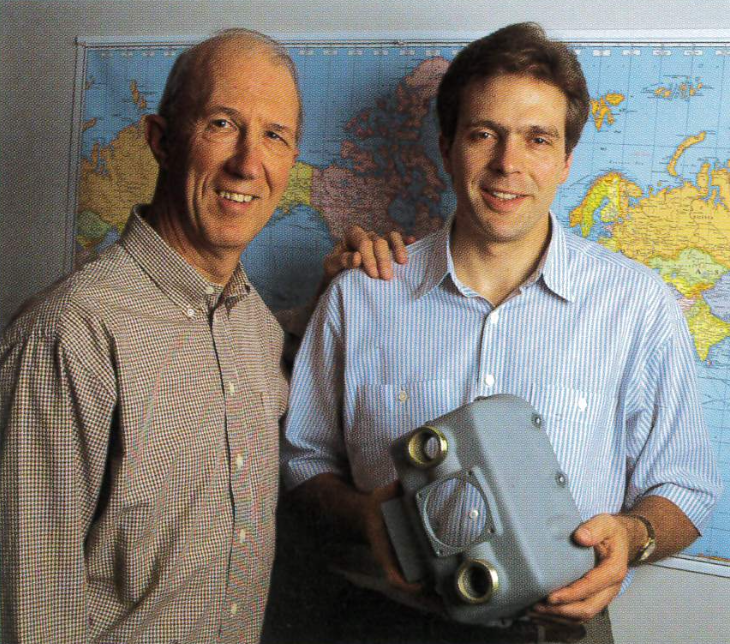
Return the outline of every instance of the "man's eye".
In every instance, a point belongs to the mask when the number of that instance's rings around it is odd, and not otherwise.
[[[228,119],[219,118],[211,121],[212,126],[217,129],[226,129],[232,127],[232,124]]]
[[[538,145],[547,145],[551,142],[549,140],[543,137],[534,137],[533,142]]]
[[[271,130],[266,132],[266,137],[274,141],[279,142],[289,146],[289,142],[286,138],[276,131]]]

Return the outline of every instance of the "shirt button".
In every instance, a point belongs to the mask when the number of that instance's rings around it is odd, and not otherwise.
[[[469,517],[472,519],[477,519],[479,515],[479,511],[475,508],[472,508],[469,513]]]
[[[408,395],[406,391],[405,390],[401,390],[398,395],[398,399],[401,403],[405,403],[408,399]]]
[[[230,394],[234,394],[236,390],[236,387],[234,382],[229,382],[228,385],[228,390]]]
[[[498,322],[500,317],[499,312],[495,310],[490,314],[489,319],[492,325],[496,325]]]
[[[195,317],[195,309],[191,308],[188,308],[185,313],[187,317],[191,318],[191,319]]]
[[[211,285],[207,285],[205,288],[205,293],[209,295],[211,295],[215,293],[215,288]]]
[[[484,379],[484,383],[489,387],[493,386],[495,382],[495,377],[491,374],[487,374]]]
[[[246,531],[243,527],[239,532],[239,541],[241,544],[245,544],[247,537],[247,533]]]
[[[236,602],[233,602],[230,607],[230,613],[233,617],[234,616],[237,614],[238,610],[238,606]]]
[[[580,397],[578,401],[578,407],[581,411],[585,411],[587,407],[587,401],[584,397]]]
[[[238,454],[235,459],[236,467],[239,471],[243,468],[244,464],[244,458],[242,454]]]

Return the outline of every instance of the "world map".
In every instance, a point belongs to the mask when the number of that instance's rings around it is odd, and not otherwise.
[[[592,100],[590,117],[574,156],[571,175],[553,204],[557,217],[570,231],[598,242],[655,270],[666,282],[684,311],[695,346],[698,381],[706,419],[726,487],[730,490],[730,92],[730,43],[685,44],[666,42],[572,42],[586,75]],[[270,308],[278,311],[307,303],[315,294],[322,272],[322,260],[351,223],[382,232],[397,230],[420,237],[440,227],[456,203],[439,157],[434,98],[439,79],[464,42],[333,42],[300,42],[287,45],[298,70],[306,116],[305,133],[287,191],[270,222],[241,256],[247,273]],[[176,57],[188,43],[82,45],[83,71],[77,132],[79,141],[75,255],[79,265],[119,238],[133,204],[150,201],[158,168],[144,141],[143,117],[156,110],[167,75]],[[692,559],[730,565],[730,492],[725,492],[704,535],[684,553]]]

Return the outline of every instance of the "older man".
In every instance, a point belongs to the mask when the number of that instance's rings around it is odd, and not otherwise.
[[[169,77],[158,115],[146,118],[146,139],[161,169],[152,204],[135,207],[120,241],[25,310],[4,333],[0,347],[0,481],[3,644],[38,642],[254,643],[258,640],[268,589],[274,544],[274,519],[278,482],[278,423],[286,408],[287,383],[280,367],[283,333],[239,266],[240,253],[267,223],[287,186],[301,130],[301,104],[293,62],[278,44],[255,32],[235,30],[206,41],[181,55]],[[363,256],[350,252],[330,257],[330,270],[361,263]],[[378,265],[367,236],[361,238],[365,261],[376,274]],[[388,273],[390,259],[380,262]]]
[[[441,153],[458,199],[454,215],[445,228],[410,247],[408,266],[398,267],[391,284],[369,281],[352,272],[337,280],[320,302],[295,365],[284,455],[285,477],[297,496],[367,543],[391,584],[405,591],[415,591],[402,579],[385,534],[379,504],[395,493],[395,473],[387,448],[396,437],[478,396],[509,392],[527,399],[545,416],[547,431],[585,522],[573,534],[577,543],[595,549],[598,565],[580,580],[549,595],[533,609],[539,615],[574,623],[587,622],[590,643],[613,641],[604,609],[628,581],[628,567],[675,553],[696,539],[721,489],[696,390],[692,346],[686,323],[670,292],[653,272],[592,242],[566,234],[549,210],[557,190],[568,176],[574,148],[588,116],[589,96],[579,62],[565,45],[548,39],[537,24],[510,25],[469,45],[454,59],[440,84],[437,101]],[[380,603],[358,622],[376,631],[369,638],[360,633],[358,641],[391,641],[390,623],[400,623],[400,641],[544,642],[538,628],[520,624],[507,631],[460,629]],[[368,600],[350,600],[353,615]],[[555,638],[576,637],[578,627]]]

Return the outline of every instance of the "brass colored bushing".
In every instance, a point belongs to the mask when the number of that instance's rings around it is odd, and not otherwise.
[[[448,442],[445,436],[439,429],[428,426],[423,426],[412,435],[407,444],[407,454],[410,462],[415,466],[422,469],[433,467],[443,462],[447,455],[448,451]],[[430,440],[436,441],[432,455],[427,450],[427,445]]]
[[[465,560],[457,571],[455,577],[455,584],[457,593],[460,599],[469,604],[483,604],[489,602],[499,587],[499,580],[497,571],[486,561],[479,559]]]

